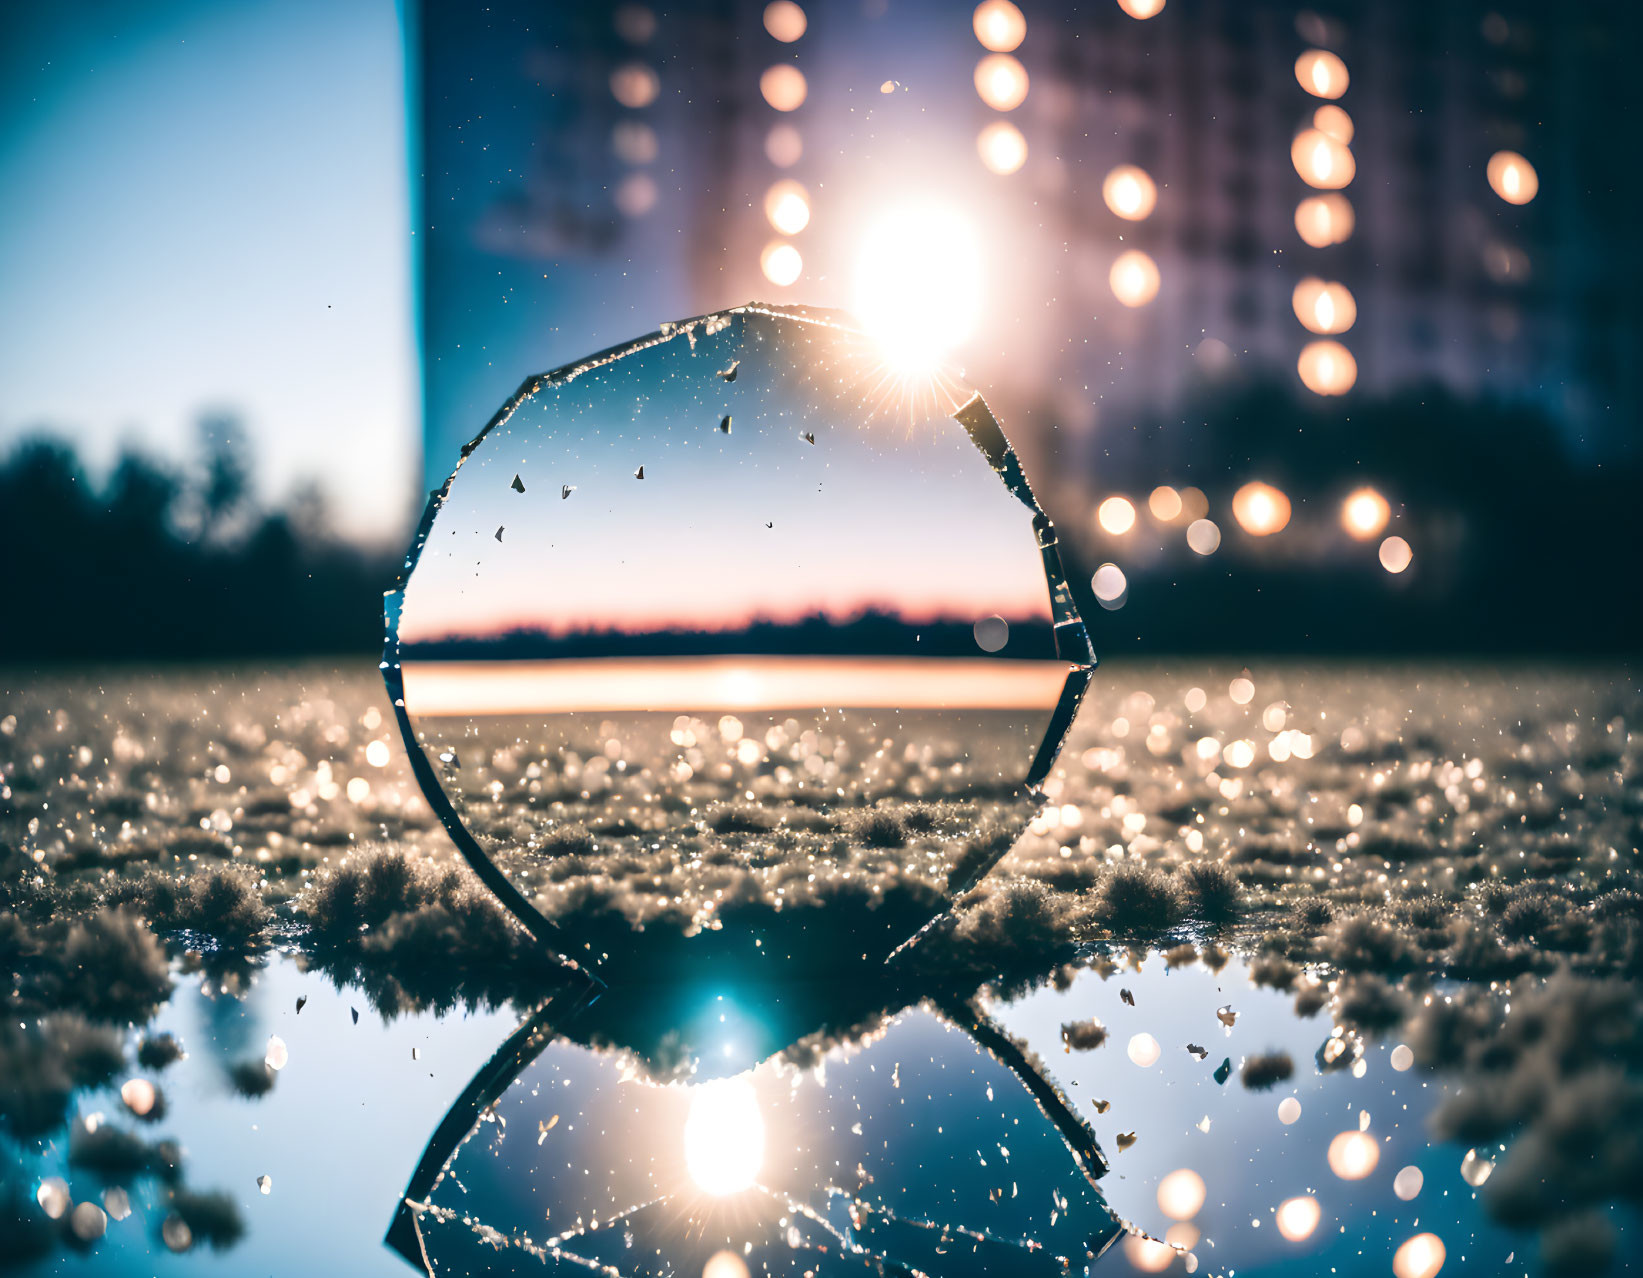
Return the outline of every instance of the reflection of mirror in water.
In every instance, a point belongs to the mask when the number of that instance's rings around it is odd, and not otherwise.
[[[468,452],[425,516],[402,589],[390,596],[386,670],[424,788],[477,870],[533,931],[580,962],[607,965],[640,932],[716,938],[666,952],[669,961],[705,963],[728,954],[814,965],[837,949],[883,957],[991,867],[1025,826],[1088,677],[1091,651],[1061,574],[1055,538],[995,420],[975,392],[941,375],[912,390],[886,374],[858,334],[814,314],[746,309],[684,324],[528,383]],[[804,937],[805,909],[829,905],[828,937]],[[774,931],[779,912],[800,920]]]
[[[680,1274],[908,1273],[1061,1275],[1081,1272],[1123,1232],[1087,1173],[1101,1170],[1088,1133],[1042,1072],[973,1010],[959,1018],[979,1025],[978,1038],[926,1007],[905,1010],[818,1052],[778,1056],[732,1078],[664,1083],[626,1052],[592,1048],[557,1034],[561,1013],[573,1035],[593,1009],[544,1010],[505,1045],[441,1124],[409,1186],[388,1241],[416,1265],[443,1275],[592,1267],[634,1278]]]

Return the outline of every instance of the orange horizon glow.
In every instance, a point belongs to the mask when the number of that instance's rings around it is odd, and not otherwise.
[[[1072,667],[1064,661],[997,658],[729,657],[585,658],[532,661],[410,661],[401,666],[406,713],[421,717],[551,713],[643,711],[676,713],[735,710],[781,710],[813,707],[927,709],[1049,709],[1060,696]]]

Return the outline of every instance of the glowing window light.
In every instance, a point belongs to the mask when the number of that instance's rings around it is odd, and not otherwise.
[[[929,372],[973,333],[980,320],[983,287],[981,242],[973,225],[952,205],[922,202],[892,208],[871,226],[861,243],[853,282],[854,310],[891,364],[904,373]]]
[[[764,148],[768,160],[777,168],[790,168],[803,157],[803,140],[799,130],[790,124],[782,123],[772,127],[766,135]]]
[[[1296,230],[1303,241],[1311,247],[1320,248],[1344,242],[1349,239],[1354,230],[1355,216],[1351,203],[1343,196],[1336,193],[1305,198],[1297,206],[1295,217]]]
[[[802,184],[787,178],[774,184],[767,190],[764,200],[764,209],[771,226],[784,235],[797,235],[810,223],[811,209],[808,194]]]
[[[767,32],[779,42],[790,43],[797,41],[805,34],[807,27],[807,18],[802,8],[791,0],[775,0],[764,9],[763,23]]]
[[[1023,102],[1028,94],[1029,82],[1025,69],[1017,58],[1005,53],[994,53],[981,58],[976,67],[974,77],[975,87],[980,97],[988,106],[1000,111],[1011,111]]]
[[[1319,107],[1314,114],[1313,127],[1344,145],[1350,145],[1355,132],[1355,126],[1350,116],[1343,108],[1332,104]]]
[[[760,91],[765,100],[773,109],[784,112],[796,111],[805,102],[807,95],[807,82],[802,72],[792,64],[780,63],[767,68],[760,77]]]
[[[655,131],[641,120],[624,119],[615,126],[612,133],[612,150],[625,163],[636,165],[649,164],[657,158],[659,147]]]
[[[1341,514],[1341,524],[1349,535],[1358,540],[1368,540],[1379,535],[1387,524],[1390,514],[1390,506],[1386,499],[1372,487],[1364,487],[1353,492],[1343,502]],[[1398,1068],[1398,1055],[1394,1052],[1394,1068]],[[1399,1050],[1407,1052],[1407,1047]]]
[[[648,66],[638,63],[629,63],[618,67],[610,75],[610,88],[613,96],[622,106],[632,109],[641,109],[650,105],[659,94],[659,80],[655,71]]]
[[[1148,506],[1152,516],[1162,522],[1172,522],[1182,514],[1184,504],[1180,494],[1172,487],[1165,485],[1154,488],[1148,499]]]
[[[646,44],[655,35],[656,15],[647,7],[637,4],[622,4],[613,15],[613,27],[622,38],[634,44]]]
[[[1115,260],[1109,274],[1109,284],[1116,298],[1125,306],[1135,308],[1148,304],[1156,297],[1160,286],[1160,275],[1157,265],[1149,255],[1138,250],[1128,250]]]
[[[1375,1139],[1366,1132],[1354,1130],[1340,1133],[1332,1140],[1327,1152],[1327,1160],[1332,1172],[1342,1180],[1360,1180],[1370,1175],[1378,1163],[1380,1151]]]
[[[1312,49],[1301,54],[1295,65],[1296,78],[1303,89],[1314,96],[1331,100],[1340,98],[1345,92],[1349,83],[1349,76],[1345,64],[1336,54],[1320,49]]]
[[[1355,160],[1350,149],[1320,130],[1309,128],[1298,133],[1292,144],[1292,161],[1297,172],[1307,184],[1319,189],[1333,190],[1343,188],[1351,183],[1355,175]]]
[[[1206,1198],[1206,1186],[1201,1176],[1193,1170],[1184,1168],[1168,1173],[1159,1183],[1156,1194],[1159,1207],[1164,1214],[1174,1220],[1189,1220],[1198,1214]]]
[[[1446,1259],[1446,1249],[1440,1238],[1431,1233],[1422,1233],[1411,1238],[1401,1245],[1394,1254],[1392,1265],[1395,1278],[1436,1278]]]
[[[785,287],[794,283],[803,271],[803,258],[795,247],[787,242],[778,240],[767,244],[761,254],[760,263],[761,269],[767,280],[778,286]]]
[[[1349,330],[1356,321],[1356,304],[1352,293],[1342,284],[1324,281],[1316,277],[1307,277],[1297,283],[1292,293],[1292,304],[1296,315],[1302,325],[1312,332],[1320,334],[1338,334]]]
[[[716,1081],[694,1089],[684,1129],[684,1150],[688,1174],[700,1189],[713,1196],[726,1196],[751,1187],[763,1163],[765,1130],[755,1091],[746,1077]]]
[[[1009,0],[985,0],[974,10],[973,27],[977,40],[990,51],[1001,53],[1012,53],[1023,42],[1026,32],[1026,22],[1021,10]]]
[[[1123,606],[1127,592],[1127,577],[1116,564],[1106,563],[1098,567],[1091,580],[1092,590],[1100,604],[1108,610],[1115,610]]]
[[[1214,553],[1219,547],[1221,539],[1220,529],[1215,523],[1207,518],[1199,518],[1189,525],[1186,538],[1190,549],[1202,556],[1208,556]]]
[[[1407,541],[1399,536],[1390,536],[1381,543],[1378,554],[1381,565],[1387,572],[1395,575],[1404,572],[1412,562],[1412,550]]]
[[[1150,175],[1140,168],[1132,165],[1124,165],[1113,169],[1103,181],[1102,192],[1104,202],[1113,213],[1127,220],[1138,221],[1150,215],[1156,204],[1156,186]]]
[[[1298,373],[1304,385],[1314,393],[1325,396],[1340,395],[1350,390],[1357,380],[1357,368],[1355,360],[1348,349],[1335,340],[1322,339],[1308,343],[1302,350],[1298,360]]]
[[[1166,0],[1117,0],[1120,9],[1133,18],[1140,20],[1150,19],[1158,14],[1165,6]]]
[[[614,196],[615,205],[623,215],[632,218],[641,217],[653,208],[658,198],[658,187],[648,173],[639,172],[630,174],[618,184]]]
[[[1018,171],[1025,162],[1028,150],[1025,138],[1015,126],[1006,121],[996,121],[982,129],[977,139],[977,148],[983,163],[991,172],[1001,176],[1008,176]]]
[[[1097,511],[1097,523],[1104,532],[1115,536],[1124,535],[1132,529],[1136,521],[1136,513],[1134,505],[1126,498],[1121,496],[1112,496],[1102,501]]]
[[[1312,1235],[1321,1218],[1321,1209],[1315,1197],[1304,1195],[1285,1200],[1276,1210],[1276,1225],[1280,1234],[1288,1241],[1296,1242],[1304,1240]]]
[[[1265,483],[1257,481],[1243,485],[1235,494],[1232,503],[1234,517],[1244,530],[1254,536],[1266,536],[1279,532],[1288,524],[1291,514],[1291,503],[1283,492]]]
[[[1521,155],[1515,152],[1503,150],[1495,153],[1488,161],[1486,172],[1489,185],[1500,198],[1513,205],[1523,205],[1534,199],[1538,191],[1538,176],[1532,165]]]

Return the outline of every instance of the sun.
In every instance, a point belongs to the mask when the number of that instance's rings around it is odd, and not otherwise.
[[[854,310],[890,370],[903,380],[934,375],[978,327],[983,299],[982,244],[974,225],[956,206],[932,201],[914,201],[889,208],[871,223],[859,244],[853,281]]]

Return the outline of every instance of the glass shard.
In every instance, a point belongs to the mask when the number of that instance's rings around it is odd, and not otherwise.
[[[993,1026],[977,1037],[927,1007],[910,1008],[804,1062],[780,1055],[734,1077],[684,1083],[659,1081],[632,1053],[587,1046],[583,1010],[549,1007],[520,1029],[470,1085],[435,1133],[404,1196],[387,1241],[430,1275],[588,1270],[631,1278],[683,1275],[1080,1275],[1123,1233],[1065,1132],[1093,1139],[1019,1047],[999,1056],[991,1046],[1008,1040]]]
[[[978,880],[1025,829],[1094,662],[1060,568],[1056,538],[995,418],[977,393],[939,375],[909,387],[858,333],[822,314],[749,307],[680,324],[527,382],[476,440],[426,510],[399,586],[389,594],[384,669],[419,780],[456,841],[489,885],[545,944],[611,980],[648,979],[658,961],[825,965],[836,959],[880,961]],[[827,906],[826,935],[805,928]]]

